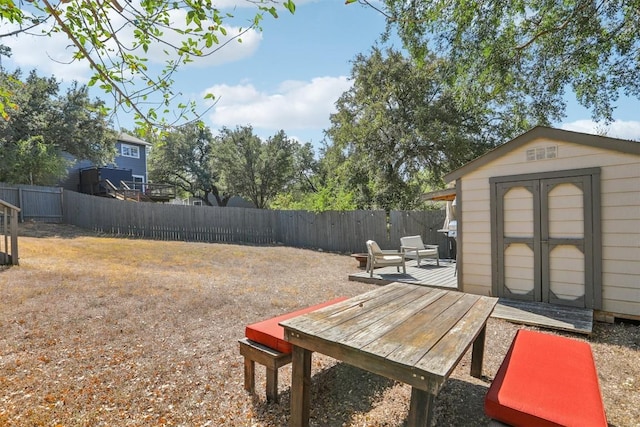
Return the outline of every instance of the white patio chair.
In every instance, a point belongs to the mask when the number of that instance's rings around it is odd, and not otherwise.
[[[402,266],[403,273],[406,274],[405,260],[402,253],[386,251],[381,250],[378,244],[372,240],[368,240],[366,243],[368,252],[367,270],[372,278],[373,274],[373,269],[377,267],[396,266],[399,273],[400,271],[400,266]]]
[[[430,258],[436,259],[436,263],[439,267],[439,249],[438,245],[426,245],[424,244],[420,235],[408,236],[400,238],[401,246],[401,251],[404,255],[405,258],[412,259],[417,259],[417,266],[420,266],[421,259]]]

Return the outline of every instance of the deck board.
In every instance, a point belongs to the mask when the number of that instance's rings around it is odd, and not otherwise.
[[[492,315],[492,317],[506,320],[517,323],[585,334],[591,334],[593,327],[593,310],[589,309],[562,306],[543,303],[518,301],[500,298]]]
[[[408,283],[451,290],[457,289],[457,279],[455,275],[455,263],[441,260],[439,266],[429,260],[422,260],[420,268],[415,260],[410,260],[406,262],[406,274],[397,271],[396,267],[386,267],[374,269],[373,277],[369,278],[369,273],[363,270],[349,275],[349,280],[354,281],[376,284],[386,284],[394,282]]]
[[[593,310],[540,303],[516,301],[501,298],[491,317],[498,318],[517,323],[584,334],[591,334],[593,327]],[[375,284],[386,284],[394,282],[399,282],[443,289],[457,290],[457,280],[455,268],[455,262],[440,261],[439,267],[428,260],[422,262],[419,268],[415,260],[409,260],[406,265],[406,274],[397,271],[396,267],[387,267],[374,269],[373,277],[369,278],[369,273],[363,270],[349,275],[349,280]]]

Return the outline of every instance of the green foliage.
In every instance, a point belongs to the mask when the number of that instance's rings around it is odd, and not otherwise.
[[[418,66],[398,52],[390,51],[385,54],[375,48],[369,58],[361,54],[355,58],[352,73],[353,87],[342,95],[337,103],[337,112],[331,116],[331,127],[326,133],[333,143],[326,148],[322,162],[327,174],[330,170],[345,187],[346,192],[355,195],[354,203],[361,209],[412,209],[421,206],[420,195],[428,185],[440,186],[442,174],[461,166],[497,143],[502,138],[490,126],[479,108],[464,110],[458,106],[449,91],[443,71],[447,64],[431,56],[423,66]],[[420,173],[426,169],[428,174]]]
[[[215,197],[218,206],[225,206],[232,195],[220,185],[218,171],[212,168],[214,150],[213,143],[214,139],[209,129],[200,123],[191,123],[165,133],[155,141],[149,157],[149,177],[151,181],[174,184],[184,194],[200,199],[207,205],[212,205],[210,196]]]
[[[12,183],[24,183],[32,185],[55,185],[67,174],[67,161],[62,157],[60,153],[54,146],[46,144],[42,136],[35,136],[28,139],[18,141],[14,144],[9,144],[0,151],[0,181]]]
[[[349,192],[335,183],[331,183],[334,185],[325,186],[317,189],[316,191],[303,193],[297,195],[291,192],[281,193],[276,196],[271,204],[272,209],[289,210],[304,210],[318,213],[328,211],[343,211],[356,210],[357,207],[355,203],[353,194]]]
[[[234,129],[223,128],[217,140],[216,151],[213,161],[213,168],[220,172],[222,180],[231,193],[247,198],[258,208],[265,209],[278,193],[284,191],[295,182],[297,173],[296,168],[296,154],[303,148],[296,142],[288,138],[282,130],[264,142],[254,134],[251,126],[245,126]]]
[[[122,106],[132,109],[139,125],[151,122],[164,123],[163,115],[169,112],[177,115],[176,122],[198,115],[194,102],[182,103],[172,89],[174,73],[183,65],[216,52],[223,37],[228,34],[227,25],[234,15],[221,11],[211,0],[197,1],[145,0],[139,4],[130,1],[68,0],[53,3],[49,0],[29,0],[27,5],[11,0],[0,0],[0,27],[15,23],[19,29],[0,33],[0,38],[38,32],[47,35],[62,33],[67,37],[74,61],[85,61],[94,72],[88,86],[98,85],[105,93],[112,95],[115,109]],[[230,38],[240,41],[243,34],[252,29],[261,30],[260,24],[265,13],[277,17],[275,0],[245,0],[254,7],[255,14],[248,25]],[[159,69],[148,64],[151,47],[163,55],[164,66]],[[11,94],[0,90],[0,113],[6,115],[12,100]],[[286,0],[283,6],[293,14],[296,6],[292,0]],[[174,103],[182,106],[175,110]],[[152,98],[160,100],[151,103]]]
[[[233,130],[224,127],[214,139],[209,128],[199,122],[186,125],[164,134],[154,144],[150,157],[150,180],[157,182],[173,183],[183,193],[200,199],[208,205],[212,205],[208,196],[215,196],[218,206],[226,206],[231,196],[240,196],[252,202],[257,208],[266,208],[278,193],[292,190],[296,183],[303,181],[306,170],[313,161],[313,153],[309,145],[301,145],[290,139],[281,131],[264,141],[257,137],[250,126],[238,127]]]
[[[520,0],[494,1],[423,2],[419,5],[401,0],[385,0],[389,32],[395,27],[412,56],[428,65],[430,49],[448,59],[450,64],[450,78],[454,85],[456,101],[464,105],[479,100],[505,105],[517,121],[529,115],[535,123],[545,124],[563,117],[565,108],[563,97],[567,88],[571,88],[582,105],[591,110],[594,119],[612,120],[612,111],[620,93],[640,98],[640,13],[640,0],[576,0],[560,2],[551,0],[539,0],[524,2]]]
[[[80,160],[89,160],[96,164],[103,165],[112,160],[115,153],[115,137],[100,101],[91,101],[88,96],[87,88],[74,82],[64,95],[60,95],[58,81],[53,77],[47,78],[39,77],[33,70],[23,82],[21,72],[18,70],[11,74],[0,71],[0,86],[10,92],[16,105],[12,110],[8,120],[0,120],[0,150],[10,164],[3,165],[0,180],[10,180],[14,182],[45,184],[55,184],[62,174],[65,165],[61,154],[65,152]],[[23,172],[12,170],[15,168],[25,168]]]

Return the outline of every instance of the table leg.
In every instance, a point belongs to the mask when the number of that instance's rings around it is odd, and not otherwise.
[[[478,378],[482,376],[483,359],[484,351],[485,340],[486,330],[486,322],[473,344],[472,350],[471,373],[470,371],[471,376]]]
[[[435,396],[429,392],[412,387],[411,396],[409,415],[407,421],[407,427],[429,427],[431,423]]]
[[[291,399],[291,410],[290,427],[308,427],[309,423],[310,405],[311,362],[311,358],[312,352],[303,348],[294,345],[292,349],[292,376]]]

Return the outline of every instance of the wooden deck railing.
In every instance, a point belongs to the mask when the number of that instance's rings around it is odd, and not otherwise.
[[[0,237],[3,237],[0,240],[0,264],[7,265],[18,265],[19,256],[18,255],[18,214],[21,209],[13,205],[2,200],[0,200]]]
[[[129,200],[141,202],[167,202],[176,197],[176,191],[174,185],[164,184],[130,182],[120,181],[119,188],[109,180],[100,181],[106,190],[106,194],[121,200]]]

